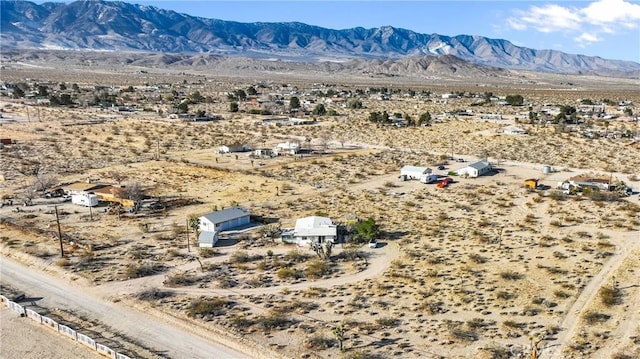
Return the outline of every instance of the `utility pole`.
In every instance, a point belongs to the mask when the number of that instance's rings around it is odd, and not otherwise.
[[[187,246],[188,252],[190,252],[190,246],[189,229],[189,220],[187,217],[186,224],[186,228]]]
[[[60,245],[61,257],[64,258],[64,254],[62,238],[59,217],[57,206],[54,206],[55,210],[57,224],[59,239]]]

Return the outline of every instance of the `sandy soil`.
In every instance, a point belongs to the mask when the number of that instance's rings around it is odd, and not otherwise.
[[[3,102],[3,113],[17,122],[2,123],[2,134],[19,142],[5,148],[0,190],[5,199],[22,200],[36,184],[49,176],[58,181],[84,181],[88,178],[109,183],[140,184],[155,201],[179,204],[165,210],[116,215],[58,202],[54,199],[35,198],[35,206],[0,208],[3,253],[24,252],[44,263],[39,268],[54,268],[57,275],[74,279],[98,297],[142,309],[173,323],[178,318],[196,331],[224,332],[288,357],[458,357],[500,357],[510,353],[529,354],[530,338],[540,338],[544,351],[560,350],[566,358],[606,354],[614,348],[637,353],[633,282],[640,223],[637,195],[618,201],[595,201],[585,196],[565,196],[553,190],[558,182],[580,173],[608,174],[639,189],[640,154],[628,139],[585,139],[578,130],[566,132],[555,126],[525,126],[531,135],[511,137],[500,132],[522,110],[492,105],[475,111],[503,114],[509,121],[485,121],[475,117],[439,116],[445,110],[468,108],[474,99],[461,99],[447,103],[395,96],[391,102],[363,98],[365,109],[355,110],[329,105],[341,114],[307,126],[264,126],[258,122],[263,116],[229,112],[224,90],[241,85],[226,83],[222,86],[203,85],[199,90],[217,100],[193,108],[224,114],[225,121],[206,123],[181,122],[153,112],[121,113],[92,109],[30,108],[15,102]],[[283,227],[292,226],[296,219],[321,212],[342,223],[351,218],[373,218],[382,226],[381,248],[335,248],[331,260],[321,263],[310,250],[292,247],[261,235],[261,225],[229,236],[210,252],[187,248],[186,218],[236,204],[246,206],[259,220]],[[477,179],[453,177],[455,182],[444,190],[414,181],[400,182],[397,176],[402,165],[446,166],[435,172],[443,176],[468,164],[449,161],[448,156],[474,161],[485,155],[500,171]],[[216,154],[217,146],[237,141],[267,148],[289,139],[316,151],[300,156],[253,159],[244,154]],[[439,118],[432,126],[405,128],[378,126],[366,120],[371,111],[403,112],[415,118],[427,110]],[[620,303],[605,309],[609,317],[588,331],[583,321],[592,310],[599,310],[599,291],[616,277],[625,292]],[[574,103],[582,96],[613,97],[614,93],[532,91],[525,94],[537,103]],[[66,256],[60,260],[53,204],[59,206]],[[341,324],[346,330],[345,353],[340,354],[332,330]],[[614,122],[606,124],[606,131],[637,131],[637,123]],[[532,191],[522,187],[526,178],[537,178],[550,189]],[[194,314],[195,303],[213,308],[205,314]],[[554,173],[542,174],[542,164],[553,165]],[[605,124],[595,122],[593,128],[605,130]],[[95,306],[96,316],[106,310]]]
[[[4,358],[12,358],[35,359],[46,358],[57,359],[80,358],[90,358],[95,359],[103,357],[94,351],[55,332],[25,317],[20,317],[5,307],[0,308],[0,356]]]

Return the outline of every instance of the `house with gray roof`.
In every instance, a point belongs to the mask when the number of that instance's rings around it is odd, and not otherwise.
[[[219,232],[239,227],[250,223],[250,212],[244,208],[236,206],[213,212],[199,217],[200,223],[199,228],[200,234],[198,239],[200,247],[213,247],[217,241]]]
[[[491,164],[487,161],[479,161],[462,168],[457,171],[457,175],[463,177],[472,177],[472,178],[481,176],[491,172],[493,168],[492,168]]]

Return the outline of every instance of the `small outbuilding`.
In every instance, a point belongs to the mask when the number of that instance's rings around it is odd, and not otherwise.
[[[470,177],[475,178],[486,174],[491,172],[493,169],[491,165],[488,161],[479,161],[462,168],[457,171],[457,176]]]
[[[419,180],[424,175],[431,174],[432,170],[431,169],[427,167],[414,166],[406,165],[408,166],[403,166],[400,171],[400,177],[404,179],[417,179]]]
[[[527,133],[528,132],[524,129],[516,126],[508,126],[503,129],[503,133],[505,134],[512,135],[526,135]]]
[[[217,242],[219,238],[218,233],[220,232],[214,232],[204,231],[206,232],[201,232],[198,237],[198,246],[204,248],[210,248],[214,247]]]
[[[273,154],[278,155],[286,154],[291,155],[296,155],[299,151],[300,153],[300,144],[295,142],[283,142],[285,143],[280,143],[276,145],[276,146],[273,150]]]
[[[240,152],[245,152],[250,150],[250,148],[247,144],[235,143],[234,144],[230,144],[221,146],[218,148],[218,153],[223,154],[227,153]]]

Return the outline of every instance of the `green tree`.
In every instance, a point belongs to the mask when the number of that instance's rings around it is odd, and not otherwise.
[[[74,83],[72,86],[72,90],[79,93],[80,91],[80,89],[77,83]]]
[[[343,343],[345,339],[345,332],[344,325],[340,324],[332,330],[332,333],[336,339],[339,343],[339,347],[340,351],[343,351]]]
[[[627,116],[631,116],[633,115],[633,111],[632,110],[630,107],[625,107],[624,111],[622,112]]]
[[[297,109],[301,106],[299,98],[295,96],[293,96],[290,98],[289,105],[290,109]]]
[[[352,99],[347,103],[347,107],[351,109],[359,109],[363,108],[363,105],[361,101],[357,99]]]
[[[357,224],[355,229],[356,233],[354,239],[358,242],[367,242],[377,237],[379,233],[379,226],[373,218],[369,217],[368,219],[361,221]]]
[[[60,104],[63,105],[71,105],[74,103],[70,95],[68,94],[61,94],[60,97]]]
[[[410,126],[416,124],[413,121],[412,117],[408,114],[405,114],[404,117],[405,122],[406,120],[407,125],[409,125]]]
[[[242,101],[245,101],[247,97],[247,95],[245,91],[241,89],[238,89],[234,91],[234,93],[236,98]]]
[[[19,87],[17,85],[13,90],[13,97],[16,98],[23,98],[25,95],[24,91]]]
[[[59,85],[59,89],[62,91],[66,91],[67,89],[67,87],[65,83],[60,83]]]
[[[196,112],[196,117],[205,117],[206,113],[204,110],[201,109]]]
[[[425,113],[421,114],[419,120],[419,124],[425,124],[429,125],[432,120],[432,117],[429,111]]]
[[[200,103],[204,101],[205,99],[200,93],[199,91],[196,91],[189,96],[190,100],[194,103]]]
[[[43,85],[39,85],[38,88],[38,95],[43,97],[47,97],[49,96],[48,87]]]
[[[246,91],[247,95],[252,96],[256,96],[258,93],[254,86],[250,86]]]
[[[229,111],[234,113],[239,111],[239,107],[237,101],[236,103],[235,101],[230,103]]]
[[[188,101],[182,101],[177,105],[177,109],[179,113],[187,113],[188,111],[189,106],[188,105]]]
[[[314,108],[312,112],[313,116],[314,115],[322,116],[327,114],[327,111],[324,105],[325,104],[317,104]]]
[[[520,95],[508,95],[505,100],[509,105],[514,106],[519,106],[523,105],[524,101],[524,98]]]

